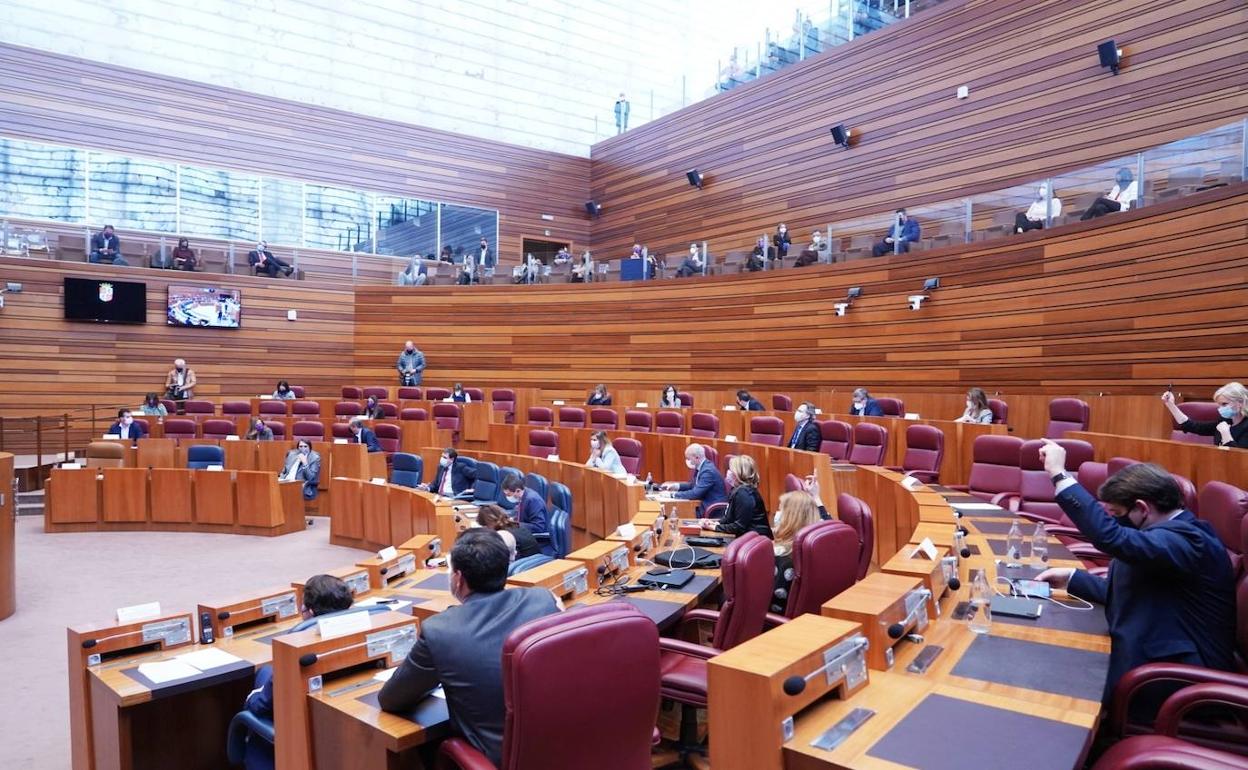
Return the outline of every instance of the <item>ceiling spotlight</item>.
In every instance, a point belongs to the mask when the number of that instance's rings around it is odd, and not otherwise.
[[[686,172],[687,179],[690,185],[701,189],[703,188],[704,176],[699,170],[695,168]]]
[[[862,295],[862,287],[851,287],[848,291],[847,297],[852,300],[858,298]]]
[[[1119,72],[1121,59],[1123,53],[1122,49],[1117,47],[1115,41],[1111,40],[1098,44],[1097,49],[1100,65],[1110,69],[1112,74],[1116,76]]]
[[[931,291],[940,288],[940,281],[939,277],[933,277],[925,280],[923,287],[923,291]]]
[[[843,147],[848,150],[850,146],[849,142],[851,134],[851,130],[846,128],[844,124],[839,124],[830,128],[830,132],[835,143]]]

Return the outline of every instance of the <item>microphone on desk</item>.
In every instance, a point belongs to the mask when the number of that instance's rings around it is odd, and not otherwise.
[[[959,590],[961,586],[960,578],[956,577],[951,577],[947,582],[948,587],[953,591]],[[966,555],[969,556],[969,548]]]
[[[894,623],[888,627],[887,632],[888,636],[893,639],[897,639],[901,638],[905,631],[905,626],[901,623]]]
[[[218,620],[223,621],[227,620],[231,615],[231,611],[225,610],[218,612],[217,617]]]
[[[309,667],[313,665],[317,662],[319,657],[317,653],[308,653],[301,656],[298,661],[301,667]]]
[[[83,640],[81,644],[83,649],[90,649],[95,647],[99,642],[141,634],[141,629],[128,632],[101,637],[97,639],[91,639]]]

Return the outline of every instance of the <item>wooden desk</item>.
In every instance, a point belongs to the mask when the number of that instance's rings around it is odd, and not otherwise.
[[[14,483],[14,456],[9,453],[0,453],[0,621],[14,613],[16,608],[15,506]]]
[[[1065,437],[1087,441],[1094,446],[1096,461],[1105,462],[1114,457],[1123,457],[1160,464],[1171,472],[1187,477],[1198,487],[1215,480],[1242,487],[1248,477],[1248,450],[1166,440],[1090,432],[1070,431]]]
[[[453,520],[452,502],[433,493],[392,484],[378,485],[355,479],[333,478],[331,487],[334,504],[331,511],[330,543],[374,551],[403,542],[415,535],[440,535],[448,548],[455,540],[455,531],[439,531],[439,520]]]

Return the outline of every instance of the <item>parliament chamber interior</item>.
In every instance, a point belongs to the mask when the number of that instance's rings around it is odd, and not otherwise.
[[[0,767],[123,769],[708,768],[742,770],[1023,768],[1027,770],[1248,768],[1248,9],[1242,0],[1036,0],[847,0],[779,6],[700,0],[664,4],[365,1],[336,7],[252,0],[42,4],[15,0],[0,15],[0,662],[6,682]]]

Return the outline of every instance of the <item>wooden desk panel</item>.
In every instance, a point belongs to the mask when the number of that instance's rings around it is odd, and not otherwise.
[[[243,442],[254,445],[256,454],[254,470],[263,471],[279,474],[283,470],[285,455],[295,446],[294,441],[280,440],[262,441]],[[326,471],[323,466],[322,475]]]
[[[284,512],[276,475],[267,472],[253,471],[240,471],[235,473],[236,522],[241,526],[269,529],[281,526],[284,520]],[[200,476],[211,472],[201,472]]]
[[[364,534],[362,506],[363,482],[359,480],[334,477],[331,487],[331,498],[333,502],[331,513],[331,536],[332,540],[362,541]]]
[[[200,524],[230,526],[235,523],[235,501],[233,471],[210,471],[202,470],[194,472],[193,489],[195,504],[195,523]]]
[[[150,521],[157,522],[191,524],[194,519],[194,509],[192,489],[193,472],[188,469],[171,469],[159,468],[150,470]]]
[[[49,525],[58,524],[95,523],[100,521],[100,508],[101,494],[97,468],[72,469],[52,468],[46,490],[46,506],[45,531],[52,531]]]
[[[178,467],[176,463],[176,452],[175,439],[167,438],[144,438],[137,442],[136,464],[140,467],[150,468],[154,467],[167,468]],[[184,462],[181,467],[186,467]]]
[[[101,520],[105,522],[117,523],[128,522],[145,522],[148,517],[148,468],[103,468]]]
[[[332,443],[331,448],[331,453],[333,460],[335,477],[343,477],[353,479],[369,479],[369,462],[366,449],[362,444],[344,444]]]
[[[0,492],[0,620],[12,615],[16,608],[15,499],[10,491],[14,489],[14,456],[9,453],[0,453]]]
[[[369,482],[359,484],[360,506],[364,539],[369,542],[392,546],[401,541],[391,541],[391,534],[389,503],[389,489],[387,484],[376,484]]]
[[[227,440],[221,442],[224,454],[224,465],[225,469],[252,471],[257,470],[257,445],[264,442],[246,441],[242,440],[234,441]]]
[[[462,403],[463,413],[460,432],[461,440],[473,442],[489,440],[490,414],[490,404],[483,402]]]
[[[1216,479],[1242,488],[1248,479],[1248,450],[1233,448],[1224,449],[1217,446],[1130,436],[1121,436],[1092,432],[1071,431],[1066,434],[1067,438],[1084,440],[1094,445],[1096,461],[1105,462],[1114,457],[1127,457],[1141,461],[1157,463],[1174,473],[1187,477],[1198,487]]]

